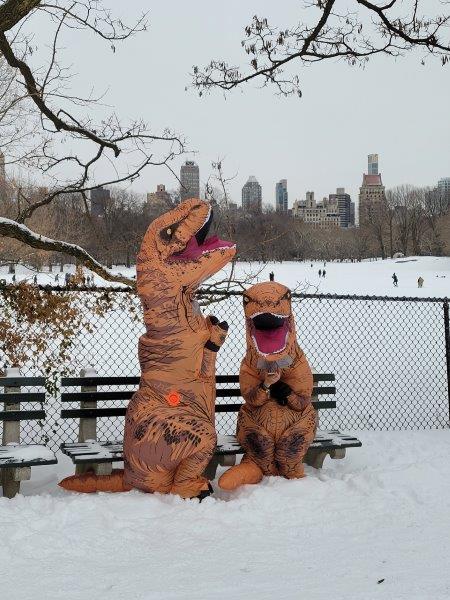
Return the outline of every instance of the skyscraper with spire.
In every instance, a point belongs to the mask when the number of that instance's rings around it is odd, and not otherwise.
[[[363,175],[363,179],[359,194],[359,224],[362,225],[369,223],[384,209],[386,200],[385,193],[385,188],[382,182],[381,173],[379,173],[378,154],[372,154],[368,156],[368,173]]]

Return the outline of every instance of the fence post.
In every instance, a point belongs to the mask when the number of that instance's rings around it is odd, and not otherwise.
[[[449,423],[450,421],[450,329],[449,308],[449,304],[447,298],[443,303],[444,313],[444,321],[446,356],[447,384],[448,398],[448,403]]]

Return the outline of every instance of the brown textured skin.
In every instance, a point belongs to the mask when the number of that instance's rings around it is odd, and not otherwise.
[[[205,343],[211,339],[218,345],[224,343],[226,332],[203,317],[194,298],[196,287],[230,261],[236,252],[234,248],[218,250],[189,262],[166,262],[167,257],[175,251],[182,250],[192,235],[199,230],[207,217],[209,204],[193,198],[153,222],[145,235],[137,261],[137,288],[143,307],[146,332],[139,340],[138,352],[141,369],[140,387],[131,400],[127,408],[124,442],[124,484],[149,492],[173,493],[185,497],[195,497],[208,486],[203,473],[215,449],[216,439],[214,424],[215,400],[215,369],[216,353],[205,348]],[[167,398],[172,391],[180,394],[179,406],[169,406]],[[170,241],[164,239],[167,228],[175,230]]]
[[[134,487],[147,492],[173,493],[185,497],[195,497],[209,486],[203,473],[215,449],[216,437],[214,424],[215,404],[215,372],[216,352],[204,347],[208,339],[221,347],[227,333],[208,318],[203,317],[194,297],[197,287],[231,260],[235,253],[235,248],[219,249],[190,261],[172,261],[167,259],[175,252],[183,250],[190,238],[201,228],[208,214],[209,206],[206,202],[192,198],[153,221],[146,232],[137,260],[137,289],[143,307],[146,332],[139,340],[138,352],[141,369],[140,387],[130,401],[127,409],[124,438],[124,473],[122,485],[114,481],[114,488],[118,491]],[[179,404],[175,406],[169,404],[170,395],[179,395]],[[80,486],[84,476],[79,476]],[[70,489],[75,489],[72,480]]]
[[[245,452],[241,463],[225,472],[219,480],[219,485],[222,489],[231,490],[245,483],[256,483],[265,475],[280,475],[290,479],[304,477],[302,460],[314,438],[316,430],[315,412],[311,403],[311,397],[313,386],[313,377],[307,360],[296,339],[294,318],[292,314],[289,288],[275,282],[256,284],[244,293],[244,308],[246,319],[247,351],[240,368],[240,387],[245,403],[239,411],[237,429],[237,437]],[[281,352],[269,355],[260,355],[251,336],[251,317],[262,312],[268,312],[289,317],[289,333],[285,349]],[[281,406],[274,400],[268,398],[266,393],[260,386],[267,372],[273,372],[279,368],[282,380],[293,389],[286,406]]]

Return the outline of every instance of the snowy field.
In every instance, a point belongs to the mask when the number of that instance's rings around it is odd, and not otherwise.
[[[427,297],[450,297],[450,257],[405,257],[405,258],[381,260],[367,260],[359,263],[317,262],[301,262],[259,263],[237,262],[236,266],[235,279],[241,279],[251,274],[257,274],[256,281],[268,281],[270,272],[274,272],[277,281],[293,288],[299,286],[303,292],[311,293],[340,294]],[[64,285],[64,272],[74,273],[74,265],[67,265],[61,275],[58,267],[54,267],[53,272],[49,273],[47,268],[39,273],[21,266],[17,267],[16,281],[26,279],[31,283],[36,274],[38,284]],[[131,278],[135,273],[134,268],[129,269],[119,265],[113,270]],[[7,273],[7,267],[3,266],[0,270],[0,278],[10,283],[12,275]],[[114,285],[102,280],[98,275],[94,274],[94,281],[97,286]],[[229,272],[228,266],[216,276],[217,280],[223,279]],[[399,280],[397,288],[393,286],[392,276],[395,271]],[[423,288],[418,289],[417,280],[421,276],[424,280]],[[325,269],[326,273],[325,277],[319,277],[319,270]],[[57,274],[59,281],[54,281]]]
[[[333,372],[336,376],[336,410],[321,412],[321,427],[347,430],[417,428],[439,428],[448,426],[448,405],[443,312],[442,303],[336,300],[295,299],[293,305],[296,318],[299,341],[313,367],[320,371]],[[326,263],[326,278],[318,277],[318,270],[324,268],[323,263],[290,262],[261,264],[253,263],[237,263],[235,278],[245,278],[250,273],[257,274],[255,281],[267,280],[272,270],[278,280],[293,288],[299,284],[306,292],[374,294],[388,296],[450,297],[450,257],[409,257],[395,260],[366,261],[359,263]],[[70,372],[77,373],[85,366],[94,367],[100,375],[137,375],[139,371],[136,348],[143,324],[133,320],[126,310],[112,310],[102,319],[93,319],[95,326],[92,333],[81,332],[73,346]],[[230,330],[226,342],[219,355],[217,373],[237,373],[245,348],[245,332],[240,297],[233,297],[204,310],[230,322]],[[48,417],[41,434],[49,436],[56,447],[62,440],[52,431],[60,408],[58,400],[47,406]],[[234,433],[234,419],[221,414],[216,421],[220,433]],[[103,425],[107,438],[120,436],[122,421]],[[37,274],[38,283],[53,283],[57,272]],[[33,281],[34,273],[18,266],[16,281],[23,278]],[[75,420],[69,423],[72,433],[71,442],[76,440],[77,424]],[[399,286],[394,288],[391,276],[394,271],[399,277]],[[424,288],[416,288],[419,274],[425,279]],[[117,267],[118,271],[131,276],[133,271]],[[4,267],[0,278],[11,280]],[[30,441],[40,442],[33,431]],[[106,284],[95,275],[95,284]],[[222,281],[226,272],[216,275]],[[65,274],[59,274],[60,283]]]
[[[57,481],[75,471],[67,456],[58,455],[59,465],[32,469],[32,481],[22,483],[22,494],[11,500],[0,498],[0,600],[169,600],[173,599],[214,600],[285,600],[449,600],[450,592],[449,558],[450,554],[450,441],[442,333],[442,304],[383,302],[369,305],[362,301],[301,301],[297,317],[301,344],[315,367],[337,373],[337,409],[329,411],[338,427],[355,430],[364,447],[348,450],[345,460],[327,460],[321,472],[307,467],[307,478],[297,482],[268,477],[258,486],[249,486],[231,494],[219,492],[201,504],[172,497],[138,493],[87,496],[67,493],[56,487]],[[306,292],[434,297],[450,296],[450,258],[423,257],[358,263],[327,263],[325,279],[317,276],[324,263],[237,264],[237,277],[260,271],[257,280],[266,280],[272,270],[277,280],[294,288],[299,283]],[[119,311],[74,345],[78,364],[95,365],[102,374],[137,374],[135,343],[141,326]],[[219,358],[219,371],[236,370],[243,352],[243,328],[236,319]],[[413,426],[445,428],[425,431],[373,431],[373,417],[386,428],[407,414]],[[239,298],[215,307],[217,315],[241,314]],[[40,284],[54,283],[56,272],[36,274]],[[34,272],[19,267],[15,278],[33,280]],[[424,289],[416,288],[419,274],[425,279]],[[393,287],[391,276],[396,271],[400,287]],[[12,280],[2,267],[0,279]],[[105,284],[95,275],[96,285]]]
[[[328,457],[321,472],[307,467],[307,478],[297,481],[266,477],[259,486],[248,486],[230,494],[222,492],[200,503],[167,496],[147,495],[135,491],[125,494],[76,495],[56,488],[57,478],[74,468],[68,463],[32,470],[32,481],[23,483],[23,495],[12,500],[0,499],[0,549],[1,597],[10,600],[166,600],[178,599],[201,600],[301,600],[448,600],[450,596],[449,556],[450,552],[450,430],[421,432],[358,432],[364,447],[349,450],[346,459],[331,461]]]

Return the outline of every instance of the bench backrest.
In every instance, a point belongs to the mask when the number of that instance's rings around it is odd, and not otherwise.
[[[71,391],[63,391],[61,395],[61,402],[65,404],[79,402],[80,408],[70,408],[61,410],[61,418],[72,418],[89,419],[107,417],[125,417],[126,407],[97,407],[97,402],[108,403],[108,402],[127,401],[133,396],[139,383],[139,377],[95,377],[70,377],[62,378],[61,385],[63,389],[71,389]],[[237,412],[243,403],[222,403],[221,398],[241,398],[241,393],[239,387],[239,375],[216,375],[216,386],[216,409],[216,413]],[[322,401],[318,399],[318,395],[335,395],[335,386],[320,386],[321,382],[331,382],[335,380],[334,374],[328,373],[314,373],[313,405],[316,410],[336,408],[336,401]],[[133,389],[109,391],[98,391],[98,386],[133,386]],[[224,387],[234,383],[238,387]],[[81,391],[72,390],[79,387]]]
[[[43,409],[37,410],[21,410],[21,403],[40,403],[42,406],[45,401],[45,392],[33,392],[23,391],[23,387],[39,386],[42,387],[45,385],[45,377],[40,377],[5,376],[7,377],[0,377],[0,390],[0,406],[3,405],[3,410],[0,410],[0,421],[3,421],[3,427],[2,444],[15,443],[20,442],[20,421],[45,420],[45,412]]]

